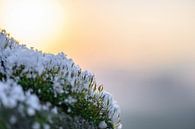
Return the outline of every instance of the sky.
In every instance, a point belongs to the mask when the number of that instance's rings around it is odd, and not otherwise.
[[[35,35],[35,33],[42,35],[41,40],[36,40],[36,37],[25,39],[20,36],[14,36],[20,41],[28,42],[27,45],[32,46],[47,52],[56,53],[62,50],[84,68],[95,67],[97,63],[105,67],[115,64],[119,67],[128,67],[132,64],[134,68],[141,64],[150,65],[158,65],[188,58],[194,58],[195,52],[193,51],[195,47],[194,39],[195,31],[195,7],[195,2],[191,0],[125,0],[117,1],[119,0],[86,0],[82,1],[70,0],[49,0],[51,4],[56,3],[60,5],[53,8],[54,15],[59,14],[59,17],[65,17],[60,19],[48,17],[48,21],[54,21],[52,27],[44,26],[40,23],[39,29],[35,30],[40,32],[33,32],[28,35]],[[11,16],[15,10],[11,11],[4,11],[9,9],[11,10],[9,6],[19,2],[15,0],[8,0],[9,5],[5,5],[1,12],[1,22],[8,15],[7,17]],[[6,30],[11,33],[19,33],[8,25],[4,27],[3,23],[1,28],[7,29]],[[55,8],[62,8],[60,14]],[[44,32],[46,29],[54,32]],[[9,18],[14,22],[17,18],[13,19]],[[61,20],[64,22],[58,22],[55,20]],[[54,26],[59,30],[53,30]],[[39,7],[36,5],[32,8],[34,8]],[[29,30],[22,30],[25,32]],[[36,15],[39,12],[35,12]],[[21,26],[20,28],[26,28]],[[34,4],[39,4],[38,2]]]
[[[103,65],[117,64],[120,67],[129,67],[130,64],[135,66],[144,63],[149,65],[179,60],[178,58],[185,58],[192,57],[194,54],[193,50],[195,46],[194,43],[195,25],[193,24],[195,19],[194,1],[184,1],[136,1],[138,2],[130,1],[100,1],[97,2],[91,1],[79,2],[75,10],[75,15],[76,19],[73,23],[73,29],[71,41],[72,46],[78,46],[78,51],[71,52],[74,54],[81,53],[85,60],[89,61],[91,57],[96,57],[94,61],[99,62],[103,61]],[[94,59],[92,59],[93,63]]]
[[[136,120],[125,113],[129,111],[131,115],[136,113],[141,114],[158,115],[158,113],[163,112],[168,115],[173,111],[183,112],[195,107],[194,95],[195,93],[195,83],[194,79],[195,73],[195,17],[195,0],[33,0],[26,0],[24,5],[20,4],[22,0],[0,0],[0,28],[5,29],[16,39],[30,47],[34,47],[45,52],[53,53],[64,52],[83,68],[91,71],[96,74],[97,82],[105,84],[105,89],[111,92],[118,101],[121,106],[125,118],[132,120]],[[135,129],[143,129],[137,125],[145,125],[138,120]],[[183,128],[191,124],[183,122]],[[185,118],[189,122],[191,118]],[[125,123],[132,123],[126,120]],[[148,129],[153,129],[149,125]],[[171,125],[170,129],[175,129]],[[123,126],[128,129],[128,126]],[[154,126],[154,129],[159,128]]]

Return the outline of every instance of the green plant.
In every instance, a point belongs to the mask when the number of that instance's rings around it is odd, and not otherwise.
[[[94,128],[98,128],[117,129],[121,128],[120,117],[120,111],[119,107],[116,102],[111,95],[103,90],[103,86],[98,86],[94,78],[94,75],[86,71],[82,71],[79,66],[75,65],[74,62],[62,53],[57,54],[59,55],[47,54],[41,52],[41,51],[30,49],[23,45],[19,45],[19,43],[12,38],[7,35],[5,31],[0,32],[0,65],[0,79],[3,83],[9,80],[12,80],[20,86],[21,86],[24,91],[37,96],[37,97],[42,104],[50,103],[52,107],[56,107],[60,112],[60,116],[68,116],[73,119],[78,118],[91,124]],[[49,116],[42,115],[46,118]],[[48,122],[47,118],[44,122]],[[65,125],[61,127],[65,129]],[[39,114],[43,113],[41,110]],[[61,122],[59,119],[59,123]]]

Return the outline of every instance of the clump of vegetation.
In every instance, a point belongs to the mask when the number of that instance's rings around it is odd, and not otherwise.
[[[0,95],[0,114],[4,113],[5,118],[0,116],[0,123],[1,121],[0,129],[18,128],[23,127],[35,129],[43,128],[46,129],[55,129],[59,128],[64,129],[68,128],[71,129],[87,128],[94,129],[121,129],[120,116],[120,111],[119,107],[111,94],[103,90],[103,86],[98,86],[93,75],[87,71],[82,71],[79,66],[75,65],[74,62],[62,53],[55,55],[42,53],[41,51],[30,49],[23,45],[19,45],[19,43],[9,36],[5,31],[1,31],[0,36],[0,93],[1,95],[1,88],[3,93],[8,88],[7,92],[3,97]],[[8,98],[17,92],[17,90],[12,92],[13,87],[20,87],[20,96],[23,96],[24,100],[13,99],[15,104],[13,108],[8,105],[4,102],[4,98]],[[28,100],[29,96],[34,96],[34,100],[28,105]],[[39,109],[31,109],[33,105],[38,105]],[[20,109],[21,105],[24,107],[22,111]],[[56,109],[55,113],[52,113],[53,109]],[[10,97],[10,102],[13,100]],[[28,114],[30,109],[30,115]]]

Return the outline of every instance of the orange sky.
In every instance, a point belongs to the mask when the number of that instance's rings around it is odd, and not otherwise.
[[[195,40],[195,2],[191,1],[176,1],[172,0],[166,1],[161,1],[147,0],[149,1],[140,0],[136,2],[132,1],[101,1],[87,1],[73,2],[72,10],[74,11],[72,27],[70,41],[67,41],[70,46],[71,50],[63,48],[79,61],[85,61],[80,64],[85,64],[86,61],[96,66],[97,63],[104,65],[114,64],[121,66],[127,66],[131,64],[147,64],[164,63],[176,60],[182,60],[188,58],[194,58]]]
[[[138,0],[120,0],[122,1],[114,0],[87,0],[81,1],[59,0],[60,4],[64,7],[66,15],[66,24],[62,26],[63,31],[56,32],[57,34],[56,38],[48,37],[47,42],[45,43],[38,43],[34,46],[49,52],[55,53],[62,51],[67,54],[83,67],[93,69],[103,67],[107,67],[112,64],[118,67],[129,67],[129,65],[137,66],[142,64],[147,65],[164,64],[188,58],[190,60],[195,59],[195,16],[195,2],[192,0]]]

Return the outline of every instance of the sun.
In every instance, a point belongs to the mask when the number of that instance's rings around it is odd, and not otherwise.
[[[0,27],[7,30],[9,32],[18,40],[22,42],[31,42],[31,46],[36,47],[41,47],[38,43],[47,41],[56,36],[56,34],[60,32],[61,28],[63,28],[64,24],[66,23],[65,16],[65,11],[63,7],[59,2],[58,0],[3,0],[5,1],[0,0],[1,3],[3,3],[0,8],[0,17],[1,15],[0,22]]]

